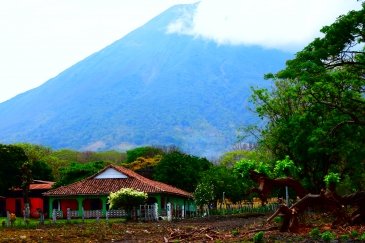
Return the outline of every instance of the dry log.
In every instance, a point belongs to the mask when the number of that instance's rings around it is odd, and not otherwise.
[[[299,226],[298,216],[303,213],[306,209],[311,208],[315,208],[319,206],[325,208],[325,210],[329,212],[334,215],[336,219],[333,223],[333,225],[341,225],[349,221],[349,219],[344,210],[342,205],[338,199],[330,192],[326,192],[326,193],[322,191],[320,194],[308,194],[304,197],[291,206],[290,208],[285,205],[280,205],[277,211],[270,217],[266,220],[269,222],[275,217],[280,214],[283,218],[283,222],[280,228],[280,231],[285,232],[298,232]]]
[[[349,222],[350,225],[359,224],[365,224],[365,191],[361,191],[340,197],[339,196],[340,203],[346,206],[350,205],[357,208],[352,214],[350,219]]]

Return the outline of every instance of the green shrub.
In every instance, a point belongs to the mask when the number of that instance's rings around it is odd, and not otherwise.
[[[264,242],[263,241],[264,237],[264,233],[263,231],[259,231],[261,232],[256,233],[253,238],[253,241],[256,243]]]
[[[359,235],[358,231],[354,230],[352,230],[351,233],[351,237],[353,238],[357,238]]]
[[[336,238],[335,234],[330,231],[326,231],[322,233],[321,236],[322,240],[323,240],[327,242],[328,242]]]
[[[278,216],[274,218],[274,222],[276,223],[280,223],[283,222],[283,218],[279,216]]]
[[[236,229],[235,229],[231,231],[232,236],[237,236],[239,233],[240,232]]]
[[[309,234],[312,238],[317,239],[320,237],[320,232],[318,228],[313,228],[309,233]]]
[[[363,233],[359,238],[360,241],[365,241],[365,233]]]
[[[348,234],[343,234],[345,235],[341,235],[339,238],[342,240],[348,240],[350,238]]]
[[[331,184],[336,185],[340,182],[340,178],[339,173],[329,172],[331,173],[329,173],[324,177],[324,181],[327,187],[328,188],[329,188]]]

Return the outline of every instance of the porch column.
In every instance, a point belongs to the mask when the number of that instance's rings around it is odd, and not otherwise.
[[[50,197],[48,198],[49,202],[49,214],[48,212],[49,218],[52,218],[53,210],[53,206],[54,198]]]
[[[78,203],[78,212],[80,217],[81,217],[83,212],[82,213],[83,209],[82,211],[83,206],[83,202],[84,198],[80,196],[79,195],[76,199]]]
[[[101,199],[102,205],[102,215],[106,215],[107,207],[106,207],[108,200],[107,196],[103,196],[99,199]]]

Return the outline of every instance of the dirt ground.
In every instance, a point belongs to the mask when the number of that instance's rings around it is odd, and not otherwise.
[[[342,227],[335,229],[331,229],[329,224],[323,223],[322,218],[317,225],[316,217],[310,216],[311,224],[304,225],[299,234],[289,233],[281,233],[276,229],[272,229],[275,223],[267,224],[266,221],[268,215],[253,214],[255,215],[217,216],[211,216],[208,218],[199,218],[170,222],[163,221],[155,222],[142,222],[106,223],[104,220],[98,223],[86,224],[75,224],[55,225],[38,227],[33,229],[3,228],[0,229],[0,242],[66,242],[71,243],[76,242],[252,242],[254,235],[260,231],[264,231],[264,242],[319,242],[308,235],[315,226],[319,228],[321,232],[328,230],[336,233],[337,239],[344,235],[349,235],[346,241],[338,241],[341,242],[361,242],[355,241],[351,234],[356,231],[360,235],[365,233],[365,226],[346,227]]]

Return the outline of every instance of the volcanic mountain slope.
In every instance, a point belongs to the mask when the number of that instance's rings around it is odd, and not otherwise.
[[[134,146],[147,145],[175,145],[187,152],[198,155],[214,156],[229,148],[236,140],[237,127],[259,121],[248,109],[248,98],[251,92],[249,87],[267,85],[269,81],[263,81],[263,75],[268,72],[274,72],[283,67],[286,60],[292,57],[292,54],[279,51],[238,45],[219,45],[214,42],[193,36],[169,32],[169,27],[187,13],[193,14],[197,5],[178,5],[171,8],[121,39],[81,61],[40,86],[0,104],[0,143],[27,142],[42,144],[56,149],[67,148],[86,150],[127,149]]]

